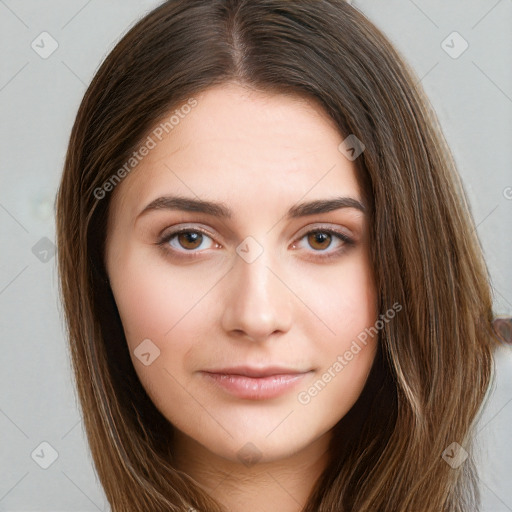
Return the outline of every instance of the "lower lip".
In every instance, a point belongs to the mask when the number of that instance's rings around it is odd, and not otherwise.
[[[202,372],[206,377],[214,382],[224,390],[238,398],[254,400],[261,400],[273,398],[283,394],[291,389],[307,375],[310,373],[274,375],[265,377],[256,378],[239,375]]]

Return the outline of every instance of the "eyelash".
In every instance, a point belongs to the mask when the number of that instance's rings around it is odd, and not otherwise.
[[[205,235],[210,238],[213,238],[205,231],[198,228],[182,228],[167,234],[160,238],[155,244],[159,246],[165,251],[168,256],[179,258],[193,258],[201,256],[200,251],[185,250],[181,251],[177,251],[169,247],[168,244],[173,238],[180,234],[187,233],[199,233]],[[345,234],[331,228],[323,228],[319,227],[311,230],[303,234],[297,241],[300,241],[312,233],[326,233],[332,235],[344,244],[339,249],[325,255],[320,253],[327,252],[322,250],[314,251],[319,255],[313,257],[323,260],[327,260],[341,256],[349,247],[355,245],[354,240],[353,240]]]

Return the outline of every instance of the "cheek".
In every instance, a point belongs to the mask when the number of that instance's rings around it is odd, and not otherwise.
[[[114,270],[111,274],[111,281],[114,294],[130,348],[145,338],[157,340],[162,343],[171,338],[176,330],[180,328],[182,323],[190,322],[189,318],[197,316],[197,306],[208,291],[210,286],[201,274],[196,272],[185,272],[170,268],[166,262],[148,258],[143,250],[127,255],[119,266],[120,271]],[[182,342],[186,344],[186,338]]]
[[[172,396],[179,401],[186,398],[179,394],[181,386],[187,386],[190,376],[187,370],[192,368],[197,357],[198,347],[208,343],[208,335],[215,320],[211,312],[212,290],[219,277],[211,269],[173,268],[163,259],[149,258],[145,251],[134,251],[126,250],[122,261],[109,272],[111,283],[133,365],[142,383],[155,404],[173,403]],[[142,351],[142,347],[147,347],[152,361],[149,365],[145,365],[138,356]]]
[[[313,279],[309,279],[301,292],[306,302],[316,314],[315,319],[311,322],[312,315],[307,316],[309,321],[304,323],[302,328],[310,333],[309,339],[314,340],[318,347],[322,347],[323,353],[332,353],[343,349],[366,328],[374,324],[377,316],[377,296],[371,270],[367,260],[362,253],[357,253],[352,257],[347,259],[338,268],[328,267],[317,271]]]
[[[185,390],[188,388],[190,375],[185,370],[187,363],[193,356],[197,342],[204,338],[208,331],[207,327],[213,320],[207,317],[206,301],[202,301],[212,285],[205,277],[192,272],[182,272],[171,269],[166,262],[154,262],[141,251],[132,253],[128,250],[117,268],[109,272],[111,283],[133,365],[142,385],[157,408],[173,423],[179,424],[182,416],[198,414],[195,408],[187,414],[187,408],[194,403]],[[149,352],[150,364],[145,364],[142,355]],[[171,404],[180,404],[177,408]]]
[[[308,388],[304,388],[301,403],[308,404],[308,409],[321,416],[343,416],[357,399],[365,383],[376,353],[378,336],[372,328],[377,320],[377,294],[367,258],[361,257],[348,260],[338,271],[327,270],[323,278],[317,280],[323,285],[316,288],[316,293],[309,293],[305,301],[310,304],[313,311],[318,312],[318,318],[311,323],[311,315],[302,325],[302,329],[308,333],[307,338],[314,341],[319,369],[315,378]]]

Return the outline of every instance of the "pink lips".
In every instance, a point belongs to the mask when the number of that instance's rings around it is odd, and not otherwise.
[[[310,372],[308,371],[301,371],[283,368],[269,367],[262,369],[256,369],[245,367],[238,367],[215,370],[210,370],[201,372],[204,376],[229,393],[239,398],[254,400],[262,400],[276,397],[284,393],[292,388]]]

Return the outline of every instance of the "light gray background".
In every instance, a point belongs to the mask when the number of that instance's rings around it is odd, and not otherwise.
[[[77,406],[71,375],[57,290],[56,264],[53,251],[54,234],[53,205],[70,131],[80,101],[100,62],[135,21],[160,2],[152,0],[0,0],[0,107],[1,117],[0,150],[0,230],[1,252],[0,283],[1,358],[0,381],[0,511],[92,511],[109,509],[93,468]],[[383,30],[411,64],[433,104],[457,161],[492,278],[496,314],[512,316],[512,270],[510,266],[512,219],[512,0],[431,0],[358,0],[351,2]],[[512,512],[512,490],[509,483],[512,472],[512,451],[509,434],[512,423],[512,347],[504,347],[497,353],[497,385],[479,425],[481,486],[484,497],[483,512]],[[40,42],[44,30],[58,42],[58,49],[45,60],[30,46]],[[470,46],[457,58],[452,58],[444,48],[459,52],[463,41],[447,37],[456,30]],[[58,458],[45,470],[39,465],[50,462],[51,449],[41,444],[50,443]]]

